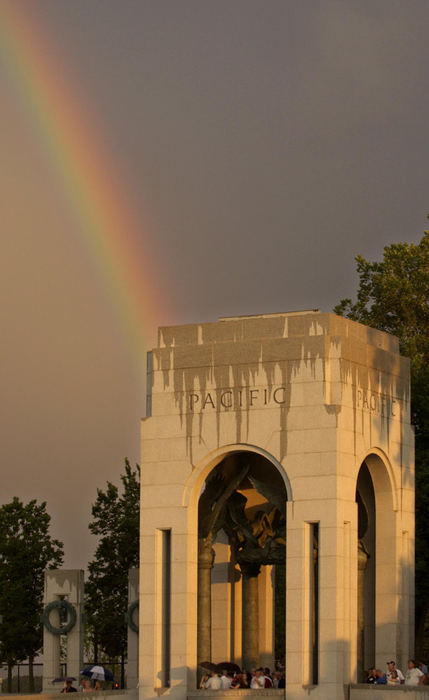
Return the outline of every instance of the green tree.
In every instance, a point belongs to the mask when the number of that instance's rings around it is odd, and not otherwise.
[[[382,262],[369,262],[359,255],[356,259],[359,282],[356,301],[344,299],[333,309],[336,313],[395,335],[399,338],[401,353],[409,357],[411,366],[411,413],[416,435],[416,647],[419,654],[423,652],[425,622],[429,609],[429,521],[427,517],[429,506],[429,230],[417,245],[405,243],[393,244],[385,247]]]
[[[0,616],[0,660],[8,666],[8,692],[12,691],[12,670],[14,665],[25,658],[29,658],[29,675],[30,691],[34,691],[33,663],[35,657],[41,648],[43,639],[40,618],[43,608],[44,574],[46,569],[56,568],[61,565],[63,558],[63,544],[49,535],[50,517],[46,510],[46,501],[38,505],[35,499],[25,505],[16,496],[13,501],[0,507]]]
[[[91,638],[94,650],[94,661],[98,662],[99,650],[112,662],[120,658],[122,672],[121,685],[124,686],[124,667],[127,645],[127,628],[125,617],[128,605],[128,572],[131,567],[137,567],[139,560],[140,469],[137,464],[134,471],[130,466],[129,461],[125,459],[125,473],[121,476],[122,494],[114,483],[108,482],[105,491],[97,489],[97,498],[92,508],[93,519],[89,526],[91,533],[100,537],[93,560],[88,566],[89,574],[86,590],[86,609]]]

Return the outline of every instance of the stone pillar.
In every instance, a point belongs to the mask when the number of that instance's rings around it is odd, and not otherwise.
[[[76,615],[75,624],[67,634],[67,675],[78,678],[82,667],[83,657],[83,623],[82,619],[84,595],[84,572],[80,570],[47,570],[45,574],[44,607],[53,601],[65,600],[74,607]],[[52,680],[60,674],[60,636],[51,632],[44,626],[43,633],[44,663],[43,670],[43,692],[59,691],[52,684]],[[60,617],[57,610],[52,610],[49,616],[49,621],[54,628],[60,628]]]
[[[221,530],[217,535],[213,548],[215,552],[215,560],[216,564],[213,568],[211,579],[211,610],[212,614],[211,631],[211,649],[212,655],[211,662],[216,663],[226,660],[232,660],[233,634],[231,627],[231,616],[234,604],[231,586],[230,549],[227,536]]]
[[[248,671],[259,666],[259,607],[258,584],[258,576],[261,568],[257,565],[242,566],[242,643],[243,667]]]
[[[358,640],[357,651],[358,657],[357,662],[358,682],[364,682],[364,677],[365,642],[365,573],[368,559],[368,555],[364,548],[363,542],[359,541],[358,550]]]
[[[60,690],[51,683],[53,679],[61,675],[60,660],[60,636],[52,634],[44,626],[43,631],[43,692],[57,692]],[[59,628],[60,624],[59,610],[53,610],[50,614],[50,622],[54,627]],[[44,607],[55,599],[47,593],[46,572],[45,574],[45,584]]]
[[[126,688],[132,690],[138,688],[138,658],[139,634],[134,625],[139,625],[139,610],[138,606],[139,590],[139,568],[130,568],[128,578],[128,609],[127,620],[128,624],[127,631],[127,643],[128,647],[127,660]]]
[[[197,664],[206,661],[211,661],[211,570],[213,566],[215,553],[212,546],[212,536],[205,538],[200,538],[198,544],[198,614],[197,651]]]
[[[233,610],[233,614],[231,618],[231,624],[234,630],[233,647],[231,656],[231,660],[241,666],[242,661],[242,579],[241,572],[234,562],[232,565],[233,597],[234,603]]]
[[[258,578],[259,619],[259,665],[274,670],[275,660],[274,654],[275,638],[275,606],[274,583],[274,567],[271,565],[264,565]]]

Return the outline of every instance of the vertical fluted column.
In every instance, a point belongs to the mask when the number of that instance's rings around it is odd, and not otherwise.
[[[211,661],[211,570],[213,566],[215,554],[212,544],[212,536],[205,538],[200,538],[198,544],[198,622],[197,645],[197,664],[206,661]]]
[[[246,670],[250,670],[259,666],[259,610],[258,587],[258,577],[260,570],[260,565],[247,565],[241,567],[242,571],[242,648],[243,666]]]

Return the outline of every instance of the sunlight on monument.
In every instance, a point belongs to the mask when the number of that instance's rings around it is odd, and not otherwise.
[[[373,664],[382,668],[391,657],[404,668],[413,648],[414,500],[413,432],[410,423],[409,363],[399,355],[397,338],[334,315],[312,311],[226,318],[214,323],[160,328],[158,345],[148,356],[148,417],[142,421],[142,472],[139,655],[139,697],[144,700],[164,693],[184,700],[211,691],[197,690],[206,664],[234,664],[249,671],[257,667],[285,667],[287,698],[343,699],[346,686],[363,680],[363,671]],[[254,692],[284,695],[285,691],[267,689]],[[358,698],[360,691],[351,687],[350,698]]]

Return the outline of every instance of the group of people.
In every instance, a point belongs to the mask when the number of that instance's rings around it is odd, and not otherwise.
[[[271,672],[269,668],[260,667],[249,672],[243,670],[231,674],[225,669],[220,672],[214,671],[202,677],[200,688],[212,690],[244,689],[285,688],[285,673],[280,671]],[[422,685],[429,682],[428,666],[421,660],[417,666],[415,660],[409,659],[405,674],[397,667],[394,660],[387,662],[387,669],[385,673],[374,667],[369,669],[366,682],[372,684],[395,685],[404,684],[410,686]]]
[[[285,688],[285,676],[284,672],[276,671],[272,673],[268,667],[263,668],[261,667],[248,672],[243,670],[230,675],[227,670],[222,670],[220,674],[216,671],[212,671],[210,675],[204,675],[201,680],[200,688],[214,690],[243,689],[281,688]]]
[[[96,680],[93,688],[90,680],[86,678],[82,678],[80,682],[80,690],[83,692],[90,692],[99,691],[103,690],[101,680]],[[66,681],[64,688],[60,691],[63,693],[77,692],[77,689],[73,686],[71,678]]]
[[[387,662],[387,670],[385,674],[381,670],[374,667],[369,669],[366,682],[372,684],[395,685],[399,685],[403,684],[412,686],[423,685],[428,677],[428,669],[426,664],[421,660],[417,666],[415,660],[410,659],[407,665],[408,667],[404,675],[400,669],[396,667],[395,661],[391,661]]]

